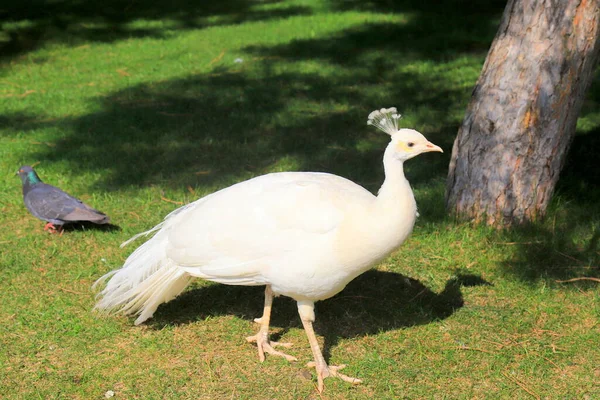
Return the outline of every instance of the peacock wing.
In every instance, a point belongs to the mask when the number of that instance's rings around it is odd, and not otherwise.
[[[168,257],[194,275],[224,283],[247,284],[264,284],[262,274],[272,260],[309,248],[337,229],[344,217],[344,200],[343,195],[310,173],[267,175],[235,185],[212,195],[187,212],[178,225],[173,228],[169,236]]]

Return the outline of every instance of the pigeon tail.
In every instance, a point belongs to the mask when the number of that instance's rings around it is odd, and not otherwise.
[[[68,214],[61,217],[62,220],[66,222],[86,221],[91,222],[97,224],[106,224],[110,222],[110,218],[105,214],[101,212],[90,207],[86,207],[84,208],[82,207],[76,208]],[[82,203],[84,207],[86,205]]]

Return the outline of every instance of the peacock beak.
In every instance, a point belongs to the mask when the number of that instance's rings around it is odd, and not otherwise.
[[[433,152],[431,151],[439,152],[443,153],[443,150],[438,146],[430,142],[427,142],[425,146],[425,148],[424,152]]]

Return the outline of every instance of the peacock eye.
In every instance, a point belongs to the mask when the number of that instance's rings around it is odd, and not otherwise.
[[[407,143],[408,147],[412,148],[415,144],[416,143],[410,142]]]

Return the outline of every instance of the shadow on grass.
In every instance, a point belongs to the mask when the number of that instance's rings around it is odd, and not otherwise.
[[[303,95],[309,104],[326,92],[331,99],[351,99],[345,82],[333,81],[314,75],[287,74],[250,79],[231,72],[216,77],[189,79],[169,83],[168,87],[151,90],[143,86],[105,99],[105,112],[89,115],[73,121],[77,134],[60,139],[49,153],[43,146],[40,160],[55,162],[67,160],[80,168],[109,170],[101,189],[110,190],[123,186],[161,184],[172,188],[202,185],[225,184],[280,168],[331,172],[359,182],[372,191],[377,190],[383,181],[382,158],[388,137],[362,124],[370,109],[365,110],[358,100],[353,101],[347,113],[321,111],[287,118],[286,113],[293,113],[285,99]],[[415,185],[442,175],[446,167],[448,155],[436,155],[407,163],[407,174]],[[446,148],[450,147],[449,136],[432,132],[428,137]],[[359,149],[359,144],[366,140],[372,143],[368,149]],[[440,104],[445,95],[439,95]]]
[[[557,186],[555,196],[547,220],[539,223],[514,229],[504,234],[505,240],[512,246],[517,246],[515,257],[504,264],[505,270],[527,281],[546,279],[551,281],[562,280],[578,277],[600,277],[600,172],[595,155],[600,151],[600,129],[583,134],[577,135],[572,143],[565,167]],[[577,285],[587,285],[584,281]]]
[[[295,15],[310,14],[310,8],[295,6],[264,10],[259,7],[272,3],[278,3],[278,0],[262,1],[232,0],[210,1],[176,0],[158,2],[150,0],[130,1],[111,0],[101,1],[67,1],[31,0],[26,2],[10,1],[3,1],[0,8],[0,59],[7,60],[39,48],[49,42],[76,45],[88,42],[112,42],[125,39],[141,37],[168,37],[173,31],[199,29],[209,26],[238,24],[243,22],[283,18]]]
[[[330,299],[317,303],[315,328],[317,333],[325,337],[324,354],[328,357],[330,349],[338,343],[339,339],[356,337],[419,325],[447,318],[464,305],[461,288],[491,284],[478,276],[460,274],[448,280],[442,292],[436,294],[417,280],[396,273],[371,270],[356,278],[340,293]],[[187,291],[169,303],[161,305],[148,324],[155,329],[161,329],[166,325],[175,325],[191,323],[212,316],[231,315],[250,320],[261,316],[264,298],[264,287],[247,287],[210,284],[209,286]],[[271,323],[272,327],[283,328],[283,332],[273,336],[272,341],[292,327],[302,329],[295,300],[282,296],[274,300]],[[248,335],[256,333],[248,331]]]
[[[411,13],[406,23],[361,25],[329,37],[298,41],[275,47],[248,46],[245,51],[250,59],[245,64],[219,70],[212,74],[134,86],[98,99],[100,111],[83,116],[49,120],[22,115],[4,116],[4,120],[18,133],[52,126],[65,133],[50,146],[43,146],[26,161],[68,162],[77,171],[103,171],[99,189],[116,190],[122,187],[158,184],[178,188],[203,186],[215,189],[265,172],[294,169],[331,172],[354,180],[374,193],[383,181],[382,159],[387,137],[366,126],[366,116],[375,108],[392,104],[411,115],[417,129],[429,126],[425,132],[430,140],[449,151],[458,123],[451,115],[466,104],[465,89],[450,79],[417,71],[400,71],[397,65],[425,58],[440,60],[485,51],[495,32],[495,19],[501,10],[499,5],[490,6],[483,11],[460,19],[447,18],[446,11],[458,15],[453,1],[445,1],[434,7],[413,1],[394,1],[387,3],[369,2],[390,12],[406,11]],[[193,20],[201,16],[233,14],[252,20],[254,3],[231,0],[214,5],[193,5],[187,0],[177,0],[168,4],[133,3],[129,6],[108,2],[99,15],[122,26],[136,19],[155,16]],[[31,14],[33,20],[65,14],[67,22],[97,18],[90,3],[42,3],[37,12],[18,8],[11,18],[18,19]],[[445,177],[450,151],[442,155],[426,156],[407,164],[406,174],[414,185]],[[330,73],[290,72],[300,60],[336,66]],[[444,72],[451,74],[471,61],[458,60]],[[298,14],[308,10],[287,7],[281,9]],[[125,14],[121,7],[131,7]],[[353,1],[345,6],[358,6]]]
[[[62,229],[65,234],[69,233],[85,231],[94,231],[111,232],[120,231],[123,229],[119,226],[114,224],[96,224],[89,222],[80,222],[76,223],[65,224]]]
[[[356,10],[380,12],[423,12],[434,15],[438,14],[443,16],[450,17],[469,18],[469,15],[475,15],[482,17],[493,15],[497,15],[495,11],[499,9],[502,10],[507,2],[503,0],[442,0],[435,3],[425,3],[419,0],[329,0],[335,9],[344,10]]]
[[[37,161],[66,162],[76,171],[101,171],[100,190],[115,190],[131,186],[141,187],[155,184],[172,188],[203,187],[213,190],[262,173],[280,170],[307,170],[331,172],[348,178],[375,192],[383,180],[381,161],[387,137],[365,126],[365,117],[373,108],[395,105],[411,117],[415,128],[424,131],[428,138],[448,151],[442,155],[425,155],[407,164],[406,173],[413,186],[420,188],[445,179],[453,139],[460,121],[452,116],[463,111],[470,96],[452,73],[477,63],[465,59],[475,52],[481,60],[495,33],[496,24],[505,2],[471,1],[468,13],[454,0],[443,1],[434,7],[427,2],[407,1],[332,1],[333,6],[341,9],[364,8],[380,11],[409,13],[405,23],[370,24],[342,31],[330,37],[301,40],[274,47],[250,46],[245,49],[249,61],[241,65],[216,71],[212,74],[138,85],[97,100],[100,111],[83,116],[47,121],[40,117],[21,114],[3,116],[1,120],[18,132],[58,126],[64,134],[49,146],[41,146],[25,163]],[[517,229],[507,234],[506,242],[539,243],[518,245],[518,254],[506,264],[506,269],[526,279],[561,275],[560,271],[570,271],[566,276],[574,276],[569,266],[573,258],[597,266],[598,194],[597,166],[592,165],[599,134],[576,138],[557,192],[559,198],[565,198],[573,215],[562,218],[557,230],[542,224],[535,228]],[[201,5],[181,7],[186,1],[159,6],[165,19],[180,12],[190,16],[244,13],[243,18],[252,18],[251,4],[226,1],[213,6]],[[444,219],[443,198],[435,191],[418,199],[426,220],[437,222]],[[417,59],[445,67],[427,72],[398,68]],[[126,16],[124,23],[158,12],[152,6],[136,4],[138,14]],[[304,62],[320,62],[321,72],[293,72],[296,64]],[[587,243],[576,243],[580,230],[590,225],[593,233]]]
[[[63,225],[60,229],[53,232],[49,232],[49,234],[54,234],[63,235],[72,234],[77,232],[90,231],[113,232],[123,230],[120,226],[112,224],[96,224],[89,222],[79,222],[75,223],[70,223]],[[39,232],[44,230],[43,228],[45,223],[40,223]]]
[[[156,84],[138,85],[100,99],[102,111],[79,117],[46,121],[25,115],[3,116],[14,126],[13,133],[58,126],[65,134],[48,148],[43,146],[25,162],[44,161],[69,163],[75,171],[103,170],[100,190],[115,190],[125,186],[143,186],[158,184],[173,187],[225,184],[273,170],[283,161],[282,169],[325,171],[341,175],[358,182],[371,191],[376,191],[383,181],[382,158],[387,138],[365,124],[366,117],[373,109],[387,104],[391,98],[400,110],[418,107],[424,111],[413,111],[417,129],[435,119],[435,123],[426,134],[431,140],[449,151],[457,123],[447,115],[459,105],[464,91],[438,79],[430,80],[418,73],[397,72],[392,65],[386,67],[390,82],[399,82],[382,93],[378,89],[382,68],[370,68],[371,60],[338,76],[326,76],[308,73],[273,73],[277,65],[267,61],[256,71],[245,73],[245,69],[224,71],[210,76],[199,76]],[[424,155],[421,159],[409,162],[405,170],[413,185],[445,175],[449,155],[448,151],[442,155]],[[376,31],[372,28],[361,33],[368,37],[377,36]],[[352,31],[346,41],[353,42],[357,33]],[[331,103],[338,104],[344,111],[332,110]],[[356,81],[361,81],[365,90],[356,89]]]
[[[560,231],[555,231],[550,228],[532,226],[514,229],[508,236],[510,245],[517,246],[514,257],[503,263],[504,270],[525,281],[546,280],[550,282],[554,282],[584,277],[600,278],[600,220],[597,213],[595,218],[588,223],[592,227],[583,225],[581,220],[567,223],[560,227]],[[583,236],[583,240],[574,240]]]
[[[119,0],[95,1],[67,1],[31,0],[25,2],[3,1],[0,8],[0,59],[10,59],[41,47],[48,42],[76,45],[88,42],[107,42],[140,37],[168,37],[173,31],[199,29],[209,26],[238,24],[243,22],[264,20],[311,14],[313,10],[306,6],[285,5],[279,0],[256,1],[240,0],[205,1],[177,0],[162,2],[147,0],[124,2]],[[498,0],[490,1],[472,0],[467,2],[456,0],[438,1],[435,5],[413,0],[356,1],[352,0],[332,0],[324,3],[333,10],[344,11],[355,9],[379,12],[398,12],[414,14],[413,29],[399,37],[411,43],[421,43],[420,53],[427,52],[440,56],[458,47],[475,50],[486,49],[489,43],[489,30],[493,30],[505,2]],[[391,27],[381,32],[382,37],[389,35],[398,40],[395,29]],[[338,53],[348,50],[350,54],[356,49],[349,43],[340,47]],[[265,8],[265,6],[282,3],[280,7]]]
[[[287,45],[265,49],[257,49],[258,54],[264,52],[271,56],[277,56],[292,59],[325,59],[343,66],[355,66],[365,62],[362,56],[377,49],[378,55],[370,67],[383,82],[398,65],[397,54],[412,55],[420,59],[447,60],[457,56],[475,54],[486,54],[499,24],[499,17],[506,3],[504,0],[488,1],[471,0],[467,2],[454,0],[447,0],[431,3],[407,0],[399,1],[333,1],[334,8],[345,10],[355,9],[382,12],[402,13],[406,18],[402,23],[388,23],[366,24],[361,27],[330,38],[318,40],[299,40]]]

